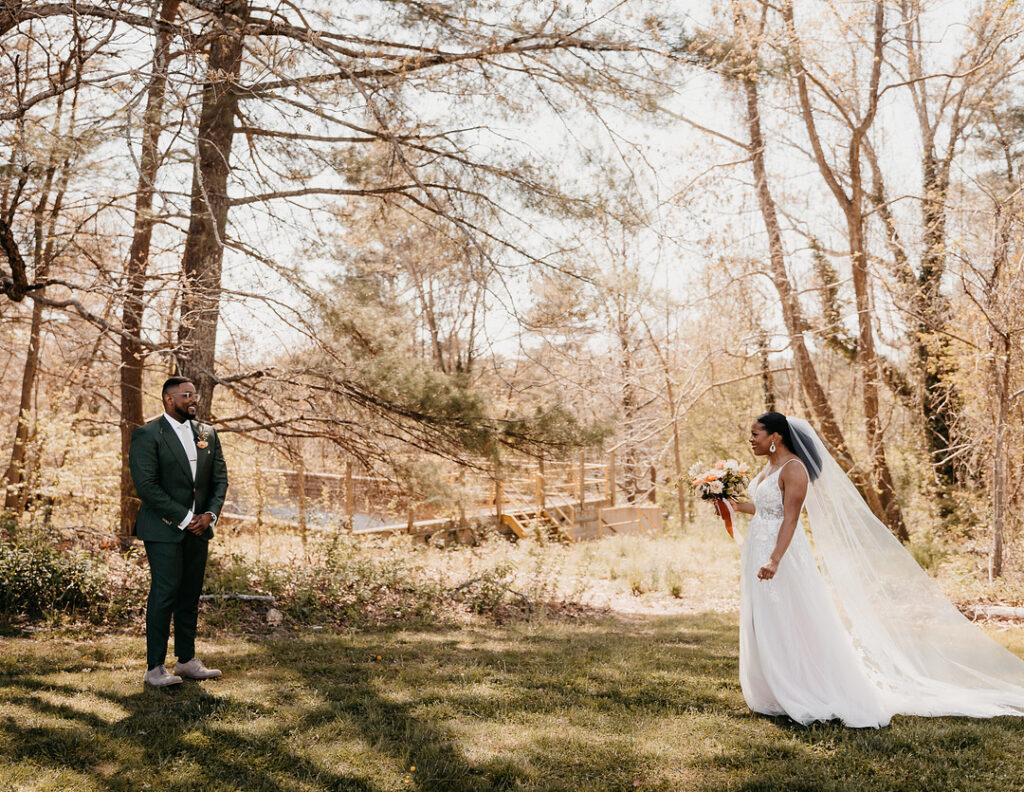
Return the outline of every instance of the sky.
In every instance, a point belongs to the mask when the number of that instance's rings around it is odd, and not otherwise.
[[[680,114],[741,141],[745,139],[739,97],[717,78],[695,67],[680,65],[665,77],[660,103],[672,113],[657,116],[604,107],[600,121],[582,110],[559,116],[538,100],[511,115],[486,96],[463,107],[464,123],[487,123],[488,132],[465,136],[477,152],[500,146],[529,160],[547,164],[560,180],[599,193],[603,189],[596,164],[612,164],[622,176],[627,163],[650,226],[638,233],[629,254],[654,289],[664,289],[680,303],[703,301],[696,278],[720,256],[765,256],[766,250],[761,221],[750,185],[749,166],[736,148],[671,117]],[[825,236],[826,246],[840,248],[845,230],[806,152],[806,135],[792,111],[793,97],[765,85],[765,128],[770,140],[767,156],[780,206]],[[255,358],[270,348],[288,349],[301,336],[294,326],[308,307],[286,280],[241,254],[229,252],[225,260],[225,284],[237,292],[270,295],[295,311],[269,312],[264,301],[239,299],[224,305],[221,341],[225,349]],[[274,223],[260,207],[233,208],[230,221],[237,235],[251,248],[286,267],[300,266],[316,280],[333,272],[337,265],[317,243],[335,232],[330,215],[317,211],[326,199],[306,198],[292,204],[273,201]],[[888,92],[872,135],[880,147],[893,194],[915,192],[919,183],[919,149],[908,91],[899,89]],[[127,194],[134,188],[133,159],[126,157],[128,138],[137,143],[144,75],[127,72],[135,60],[146,58],[150,44],[146,36],[129,34],[118,43],[126,74],[115,85],[121,96],[135,95],[134,118],[102,147],[113,166],[104,175],[110,192]],[[514,278],[512,290],[493,296],[507,308],[492,312],[487,330],[493,351],[514,355],[522,338],[513,317],[532,300],[531,280]],[[947,0],[933,3],[927,29],[934,40],[935,68],[945,68],[963,41],[967,4]],[[189,138],[167,134],[161,142],[181,163],[162,170],[159,183],[170,203],[185,211],[191,178]],[[619,19],[619,31],[642,27],[644,14],[658,8],[657,3],[608,1],[567,3],[585,19]],[[559,220],[533,215],[532,227],[520,230],[535,252],[548,253],[567,237]],[[451,110],[444,94],[421,92],[408,96],[411,115],[437,120]],[[677,0],[672,6],[688,30],[708,25],[715,3]],[[818,25],[807,25],[809,46],[842,40],[836,20],[821,15]],[[373,29],[377,3],[366,1],[349,6],[353,30]],[[788,232],[785,241],[799,273],[807,240]],[[348,107],[335,109],[360,123],[368,123],[365,109],[357,96]],[[530,3],[498,3],[497,11],[507,8],[503,24],[514,22],[507,12],[528,13]],[[309,182],[336,186],[341,178],[327,167]],[[254,182],[236,179],[231,188],[234,195],[264,189]],[[157,265],[171,272],[178,264],[179,249],[172,248]],[[801,22],[825,3],[798,3]],[[244,139],[237,138],[233,155],[237,163],[248,157]],[[847,58],[840,46],[826,54],[842,70]],[[913,201],[894,204],[905,220],[913,217]],[[293,125],[297,122],[265,115],[257,121]],[[183,58],[178,68],[202,69],[201,62]],[[590,245],[583,254],[600,262],[601,248]],[[168,244],[180,240],[181,218],[177,230],[163,235]],[[414,42],[414,26],[396,32]],[[152,315],[154,331],[162,324],[161,317]],[[586,227],[573,229],[574,236],[586,235]],[[845,12],[856,5],[836,3]],[[264,166],[285,165],[270,159]]]

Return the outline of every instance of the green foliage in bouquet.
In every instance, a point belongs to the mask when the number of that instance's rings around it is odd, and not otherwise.
[[[707,467],[698,461],[689,471],[691,492],[696,496],[706,500],[737,498],[745,494],[749,478],[749,469],[747,465],[734,459],[718,461]]]

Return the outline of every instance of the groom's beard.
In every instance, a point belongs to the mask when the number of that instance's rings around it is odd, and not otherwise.
[[[196,418],[197,409],[197,405],[191,403],[184,411],[176,408],[170,413],[176,420],[182,423]]]

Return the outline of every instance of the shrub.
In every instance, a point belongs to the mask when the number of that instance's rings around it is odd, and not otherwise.
[[[477,577],[463,583],[456,589],[455,597],[466,605],[470,611],[479,614],[494,613],[513,592],[511,586],[515,573],[515,565],[510,562],[502,562],[489,569],[485,570]]]
[[[329,624],[351,628],[378,626],[397,623],[419,623],[443,620],[448,599],[442,582],[411,564],[408,555],[395,546],[380,554],[374,553],[347,537],[336,535],[320,543],[312,544],[306,557],[286,563],[253,562],[240,555],[210,558],[205,589],[208,593],[260,593],[273,595],[278,608],[293,621]]]
[[[106,576],[100,564],[83,552],[69,552],[37,543],[25,544],[13,543],[0,545],[0,613],[6,619],[16,616],[38,617],[57,613],[72,614],[85,614],[94,619],[101,618],[107,598]]]
[[[908,545],[908,549],[915,560],[923,569],[935,572],[939,564],[947,558],[948,552],[939,544],[929,537],[921,541],[912,543]]]

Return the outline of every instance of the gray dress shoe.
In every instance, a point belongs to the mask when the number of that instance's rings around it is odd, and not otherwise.
[[[183,680],[180,676],[170,674],[163,665],[161,665],[147,671],[144,676],[144,682],[149,685],[157,688],[181,684]]]
[[[184,677],[196,680],[205,680],[219,678],[223,673],[219,670],[206,668],[202,662],[197,658],[194,657],[186,663],[176,663],[175,670],[175,674]]]

